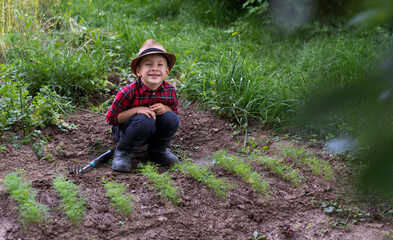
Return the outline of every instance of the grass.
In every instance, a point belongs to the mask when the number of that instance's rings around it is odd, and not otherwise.
[[[146,177],[153,183],[153,186],[151,186],[159,191],[159,195],[164,199],[173,203],[178,204],[180,203],[180,188],[176,186],[174,186],[174,184],[171,178],[171,175],[167,172],[161,174],[159,173],[156,165],[152,165],[151,163],[148,163],[144,165],[140,165],[140,171],[142,175]]]
[[[2,11],[0,11],[0,30],[2,34],[18,31],[22,31],[21,27],[21,23],[31,20],[37,19],[39,11],[39,0],[21,0],[17,1],[5,0],[0,0],[0,6],[2,6]]]
[[[104,178],[101,180],[103,181],[106,192],[105,196],[109,198],[111,202],[111,204],[117,211],[126,216],[130,215],[133,211],[134,196],[126,193],[127,189],[124,183],[119,183],[113,180],[108,180]]]
[[[81,187],[75,184],[74,184],[72,180],[68,180],[64,177],[60,175],[56,175],[53,181],[53,185],[56,192],[60,195],[61,199],[62,206],[66,214],[72,223],[76,224],[81,222],[87,209],[86,208],[86,200],[80,190]]]
[[[198,1],[148,1],[132,0],[113,3],[101,0],[92,1],[61,0],[40,6],[48,10],[44,18],[51,17],[51,21],[33,21],[38,31],[28,28],[22,28],[27,37],[17,32],[4,36],[1,42],[4,49],[3,54],[8,64],[14,64],[12,74],[27,82],[30,93],[34,96],[42,85],[47,85],[62,96],[68,96],[77,101],[87,98],[97,89],[103,89],[105,85],[104,77],[110,66],[118,67],[129,70],[130,59],[136,56],[141,44],[148,38],[156,39],[177,56],[177,62],[170,75],[180,80],[179,91],[188,98],[201,102],[205,106],[229,117],[247,129],[249,121],[257,120],[272,126],[288,127],[303,124],[296,118],[302,106],[312,101],[314,95],[325,93],[338,86],[345,86],[367,75],[377,60],[389,46],[390,39],[387,29],[379,28],[354,31],[343,24],[337,23],[333,26],[316,21],[311,25],[289,35],[279,34],[273,26],[260,17],[251,17],[238,1],[211,2],[206,0]],[[332,127],[327,131],[350,129],[355,120],[348,115],[336,114],[329,119]],[[30,24],[23,21],[22,26]],[[318,129],[323,132],[321,124]]]
[[[214,191],[216,195],[222,198],[226,198],[228,191],[234,187],[234,186],[229,183],[226,179],[219,179],[213,172],[208,169],[208,166],[204,165],[199,165],[190,161],[186,161],[188,162],[183,162],[178,164],[173,167],[175,169],[179,169],[182,173],[190,176],[199,182],[205,185]]]
[[[237,157],[233,156],[227,156],[225,151],[218,151],[213,154],[214,163],[235,174],[246,182],[251,185],[254,190],[267,196],[269,195],[268,186],[269,188],[269,181],[265,180],[263,176],[259,173],[255,171],[251,168],[249,163],[244,162]]]
[[[72,39],[68,42],[64,42],[64,36],[55,33],[51,34],[36,33],[34,38],[21,37],[17,39],[11,39],[10,42],[13,46],[4,54],[8,61],[14,65],[9,73],[9,77],[18,79],[24,82],[29,83],[28,88],[29,92],[34,96],[40,91],[41,87],[46,86],[62,96],[69,97],[76,102],[81,101],[98,89],[102,88],[103,80],[100,78],[108,67],[108,61],[109,57],[108,53],[96,46],[90,50],[92,41],[95,37],[92,32],[88,33],[89,39],[79,47],[72,44]],[[68,38],[79,38],[79,36],[68,31]]]
[[[299,170],[297,169],[293,169],[292,166],[289,166],[282,162],[276,159],[265,156],[258,156],[253,160],[256,162],[268,168],[277,175],[287,181],[288,181],[295,186],[298,187],[301,185],[302,179],[300,175],[299,174]]]
[[[11,198],[18,202],[19,213],[22,223],[27,224],[37,223],[39,224],[44,223],[48,216],[48,212],[49,208],[46,205],[36,202],[35,199],[37,192],[33,187],[32,189],[32,183],[25,178],[24,174],[24,170],[15,170],[17,171],[5,175],[3,183],[6,187],[6,192],[10,194]]]
[[[312,154],[308,152],[303,148],[298,148],[282,144],[282,145],[278,146],[277,148],[282,156],[291,160],[297,163],[302,166],[309,168],[313,173],[319,176],[323,176],[326,180],[331,180],[334,174],[334,172],[330,165],[328,160],[322,160],[317,158]]]

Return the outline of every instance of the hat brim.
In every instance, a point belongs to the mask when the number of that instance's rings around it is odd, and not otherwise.
[[[174,65],[176,61],[176,58],[174,54],[166,52],[160,52],[156,51],[158,52],[150,52],[145,54],[141,56],[135,57],[137,58],[132,59],[131,64],[131,69],[134,74],[137,75],[136,73],[136,69],[139,62],[144,56],[155,54],[161,54],[163,55],[167,58],[168,62],[168,66],[170,71]]]

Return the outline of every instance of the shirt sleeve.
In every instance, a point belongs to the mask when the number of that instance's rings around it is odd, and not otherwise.
[[[109,125],[119,125],[118,118],[118,114],[119,114],[129,108],[130,105],[132,101],[132,99],[130,99],[130,95],[128,90],[126,86],[120,90],[118,92],[111,106],[106,115],[106,119]]]
[[[173,97],[174,101],[172,106],[170,106],[173,112],[177,114],[178,114],[178,101],[176,93],[176,91],[173,91]]]
[[[166,91],[163,93],[163,97],[164,99],[168,99],[169,101],[167,105],[171,108],[174,113],[178,114],[178,101],[175,88],[170,84],[167,82],[165,82],[165,87]]]

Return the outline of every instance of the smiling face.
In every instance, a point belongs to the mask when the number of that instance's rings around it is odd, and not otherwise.
[[[152,90],[156,90],[161,85],[164,80],[169,74],[169,69],[166,58],[160,54],[152,54],[143,57],[139,63],[136,69],[136,73],[138,77],[140,77],[142,81],[148,88]]]

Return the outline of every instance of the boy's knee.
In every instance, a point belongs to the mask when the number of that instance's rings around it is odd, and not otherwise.
[[[126,121],[127,125],[124,129],[124,133],[127,135],[141,136],[148,136],[152,134],[156,131],[155,121],[153,118],[149,118],[147,117],[143,114],[138,114],[131,117]]]
[[[178,115],[172,112],[166,112],[166,113],[158,117],[156,121],[156,130],[155,134],[157,137],[165,139],[169,139],[173,137],[179,126],[179,120]]]
[[[138,114],[133,116],[134,118],[130,126],[144,130],[147,132],[154,132],[155,130],[155,120],[152,118],[148,118],[146,115],[142,114]]]
[[[179,119],[178,115],[172,112],[167,112],[160,116],[161,117],[157,120],[159,127],[164,127],[170,129],[177,130],[177,129],[179,126]]]

